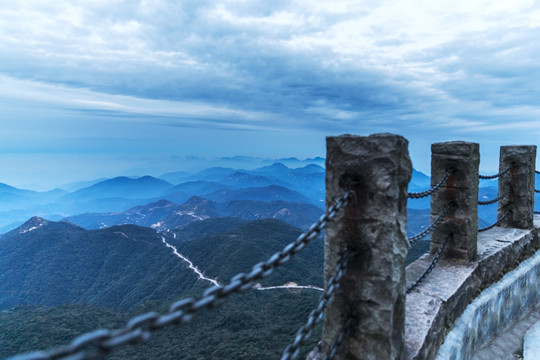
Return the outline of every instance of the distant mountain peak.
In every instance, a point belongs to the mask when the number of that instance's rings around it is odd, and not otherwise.
[[[108,179],[102,182],[109,182],[128,181],[132,180],[132,179],[126,176],[118,176],[111,179]]]
[[[287,166],[280,162],[276,162],[266,168],[283,169],[290,169]]]
[[[317,156],[313,158],[306,158],[305,161],[325,161],[325,158],[323,157]]]
[[[319,165],[313,164],[309,164],[305,166],[304,165],[303,169],[308,170],[316,170],[322,172],[326,171],[325,170],[324,167],[323,167]]]
[[[4,183],[0,183],[0,189],[3,190],[8,190],[15,191],[20,190],[14,187]]]
[[[198,206],[196,205],[206,204],[210,204],[214,202],[198,196],[193,196],[187,200],[184,204],[189,205]]]
[[[157,180],[158,181],[160,180],[154,177],[149,175],[145,175],[145,176],[140,177],[137,179],[135,180],[140,181],[144,181],[146,182],[153,181]]]
[[[166,207],[173,206],[177,205],[175,203],[165,199],[162,199],[155,202],[148,204],[148,207],[154,208],[157,207]]]
[[[37,229],[41,227],[50,223],[49,221],[37,216],[34,216],[27,221],[17,229],[19,234],[23,234]]]

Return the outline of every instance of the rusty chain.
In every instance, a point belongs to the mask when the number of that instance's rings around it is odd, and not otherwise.
[[[410,245],[414,244],[414,243],[423,238],[433,231],[440,223],[442,220],[448,213],[454,205],[453,201],[447,205],[447,206],[444,210],[434,222],[425,230],[423,232],[409,238],[408,239]]]
[[[511,215],[511,210],[508,210],[504,216],[503,216],[499,219],[493,224],[489,226],[484,228],[478,229],[478,232],[482,232],[490,229],[497,226],[509,216],[510,213]]]
[[[492,175],[479,175],[479,178],[482,179],[488,180],[489,179],[494,179],[499,177],[503,175],[509,171],[513,166],[514,165],[510,165],[508,168],[496,174]]]
[[[347,269],[349,258],[355,254],[350,252],[342,256],[335,269],[335,274],[328,280],[327,289],[320,297],[317,307],[309,314],[307,322],[299,329],[293,342],[284,349],[281,360],[291,360],[296,359],[299,353],[301,345],[309,338],[314,327],[322,318],[326,306],[332,301],[334,293],[339,289],[340,284],[339,282],[343,276]]]
[[[427,269],[412,283],[406,288],[406,293],[408,293],[414,289],[416,287],[429,275],[440,259],[445,248],[447,244],[450,240],[452,237],[451,233],[443,242],[439,248],[433,259]]]
[[[510,189],[503,194],[491,200],[485,201],[478,201],[478,205],[489,205],[494,203],[504,198],[509,195],[510,191]]]
[[[323,216],[304,233],[280,251],[272,255],[267,261],[256,264],[248,274],[240,273],[233,277],[227,285],[211,287],[205,291],[201,299],[186,298],[171,304],[168,312],[162,315],[152,311],[132,318],[123,328],[116,330],[100,329],[82,335],[74,339],[70,344],[49,350],[33,352],[13,357],[9,360],[50,360],[57,359],[72,360],[95,359],[102,358],[107,353],[126,344],[143,343],[149,340],[153,332],[170,325],[188,323],[201,309],[217,307],[222,304],[230,295],[248,290],[255,285],[255,280],[266,278],[279,266],[284,264],[307,245],[310,241],[318,237],[329,221],[335,218],[340,210],[356,199],[354,192],[349,191],[337,199],[334,205],[330,206]]]
[[[426,191],[414,193],[407,193],[407,197],[413,199],[417,199],[426,197],[430,195],[434,192],[440,189],[445,182],[447,181],[450,176],[454,171],[455,170],[449,170],[441,180],[434,186]]]

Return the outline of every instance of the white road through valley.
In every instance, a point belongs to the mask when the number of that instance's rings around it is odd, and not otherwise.
[[[223,286],[216,280],[211,278],[205,277],[199,269],[187,258],[178,252],[176,247],[170,244],[162,236],[162,240],[165,245],[173,250],[173,253],[187,263],[188,263],[190,269],[194,271],[200,279],[207,281],[217,286]],[[278,286],[263,287],[260,283],[254,284],[253,288],[260,291],[280,289],[309,289],[323,292],[325,289],[312,285],[307,285],[303,286],[292,282],[284,285]],[[173,233],[174,238],[176,239],[176,235],[177,234]]]
[[[220,286],[221,288],[221,284],[218,283],[217,280],[211,278],[205,277],[199,269],[195,266],[194,266],[192,262],[184,256],[178,252],[176,247],[168,243],[165,239],[165,237],[162,237],[162,240],[165,245],[173,250],[173,253],[187,263],[188,263],[190,269],[191,269],[198,275],[200,280],[201,279],[207,281],[213,284],[213,285]]]
[[[325,290],[321,288],[313,285],[305,285],[307,286],[287,284],[280,286],[276,286],[264,287],[260,285],[262,284],[256,283],[253,288],[257,290],[264,290],[285,289],[310,289],[323,292]]]

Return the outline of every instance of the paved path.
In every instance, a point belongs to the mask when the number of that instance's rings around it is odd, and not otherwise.
[[[540,319],[529,329],[525,335],[523,345],[524,349],[523,352],[523,356],[524,360],[531,360],[540,359]]]
[[[500,335],[496,337],[483,346],[479,350],[472,358],[472,360],[511,360],[522,359],[523,347],[523,339],[526,331],[540,319],[540,306],[538,308],[532,311],[519,321],[511,325],[502,331]]]

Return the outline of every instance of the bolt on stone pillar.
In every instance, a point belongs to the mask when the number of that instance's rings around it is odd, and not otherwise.
[[[454,205],[439,225],[431,234],[430,251],[433,256],[448,236],[452,234],[452,239],[447,244],[442,258],[470,261],[475,260],[477,255],[478,214],[479,156],[479,144],[460,141],[452,141],[432,144],[431,177],[432,186],[438,183],[449,170],[454,170],[442,188],[431,195],[431,205],[430,210],[431,222],[433,222],[442,214],[450,203]]]
[[[508,195],[498,201],[497,219],[502,219],[509,211],[511,212],[498,226],[525,229],[533,228],[534,206],[535,174],[536,150],[536,146],[530,146],[501,146],[500,151],[500,160],[499,171],[502,172],[511,166],[510,170],[499,177],[499,187],[498,192],[499,196],[505,194],[509,191]]]
[[[411,177],[412,167],[408,152],[408,141],[401,136],[389,134],[375,134],[367,137],[345,135],[327,138],[326,179],[326,202],[328,206],[347,191],[352,190],[356,193],[357,201],[345,207],[343,215],[328,224],[325,231],[325,260],[324,273],[326,285],[343,253],[353,250],[358,252],[349,261],[347,271],[341,281],[341,286],[325,312],[321,352],[326,355],[341,332],[343,326],[351,316],[359,320],[353,334],[344,339],[342,349],[334,359],[391,360],[400,358],[404,346],[405,262],[409,247],[406,235],[406,222],[407,188]]]

